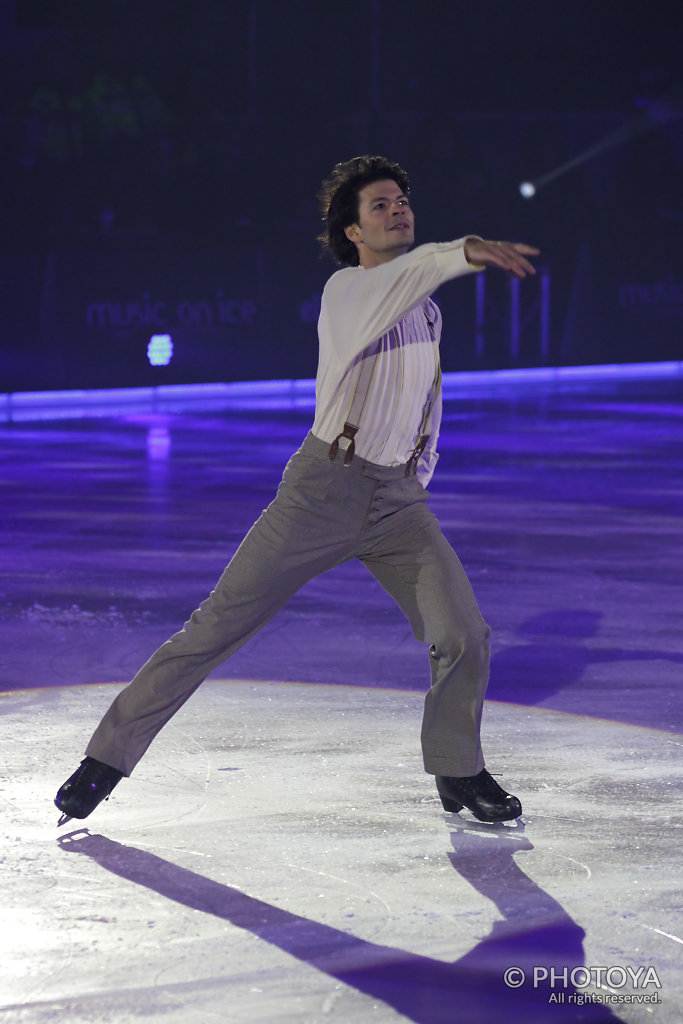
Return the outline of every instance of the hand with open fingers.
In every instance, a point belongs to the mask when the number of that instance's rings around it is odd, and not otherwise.
[[[497,267],[520,279],[530,274],[535,274],[536,270],[526,257],[539,255],[540,250],[535,247],[522,243],[512,243],[501,241],[488,241],[473,236],[466,238],[464,249],[465,256],[469,263],[480,266],[492,266]]]

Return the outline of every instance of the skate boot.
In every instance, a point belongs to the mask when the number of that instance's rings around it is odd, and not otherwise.
[[[445,811],[458,812],[465,806],[471,811],[478,820],[485,822],[500,822],[514,819],[522,815],[522,807],[519,799],[503,790],[484,768],[478,775],[469,777],[457,777],[435,776],[436,786]]]
[[[65,818],[86,818],[102,800],[107,799],[113,789],[123,776],[122,772],[90,757],[86,757],[73,775],[59,789],[54,802]]]

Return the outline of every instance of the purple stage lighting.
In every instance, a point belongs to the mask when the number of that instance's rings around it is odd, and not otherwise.
[[[150,340],[147,347],[147,355],[150,365],[155,366],[164,366],[170,363],[173,353],[173,343],[170,335],[166,334],[156,334],[151,336]]]

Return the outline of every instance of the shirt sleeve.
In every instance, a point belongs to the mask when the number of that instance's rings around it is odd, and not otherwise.
[[[468,263],[464,253],[465,237],[454,242],[425,244],[387,263],[370,269],[346,268],[335,273],[328,281],[323,292],[319,329],[321,344],[328,344],[339,362],[346,364],[395,325],[406,313],[425,299],[445,281],[473,272],[479,269]]]

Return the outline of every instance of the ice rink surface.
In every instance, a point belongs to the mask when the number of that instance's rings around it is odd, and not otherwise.
[[[3,928],[0,934],[0,1020],[18,1024],[126,1024],[130,1023],[321,1024],[617,1021],[678,1023],[683,1017],[681,901],[682,749],[683,408],[680,379],[572,388],[505,388],[448,394],[431,506],[465,565],[493,635],[492,677],[482,730],[488,767],[524,804],[521,821],[495,827],[443,811],[419,757],[419,723],[428,674],[426,655],[400,614],[361,566],[349,564],[307,585],[269,626],[215,673],[161,734],[137,769],[89,819],[58,826],[53,793],[79,762],[85,742],[116,691],[204,597],[242,537],[275,490],[284,463],[311,424],[307,403],[246,402],[205,408],[122,410],[105,418],[17,422],[0,425],[3,494],[2,749]]]

